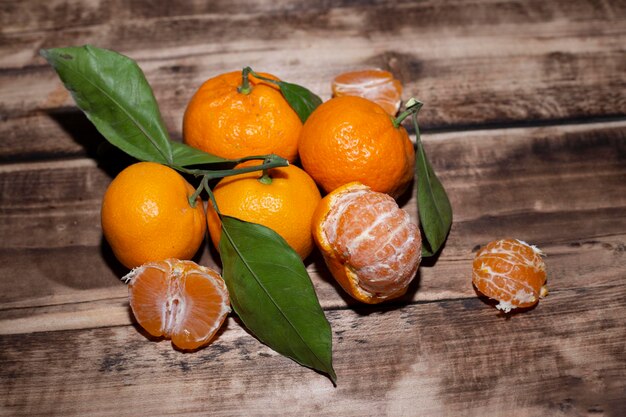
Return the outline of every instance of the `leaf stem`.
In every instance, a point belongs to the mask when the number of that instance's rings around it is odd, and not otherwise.
[[[181,172],[199,177],[202,176],[208,176],[209,180],[244,173],[280,167],[284,167],[289,165],[289,161],[275,154],[271,154],[267,155],[249,156],[238,159],[231,160],[232,163],[237,164],[252,160],[263,160],[264,162],[259,165],[237,168],[221,170],[213,170],[193,169],[177,166],[170,166],[173,168]]]
[[[262,76],[254,71],[249,67],[245,67],[250,71],[248,72],[254,76],[254,77],[264,81],[272,83],[278,86],[280,86],[280,81],[278,81],[274,79]]]
[[[192,195],[188,197],[188,201],[191,207],[194,208],[196,207],[198,197],[204,188],[204,177],[203,179]]]
[[[412,121],[413,121],[416,138],[416,142],[421,148],[422,144],[421,141],[419,125],[418,126],[417,118],[419,110],[419,107],[412,115]]]
[[[240,174],[262,170],[265,171],[269,169],[274,168],[288,166],[289,164],[287,160],[274,154],[272,154],[267,157],[262,164],[258,165],[241,167],[228,170],[224,170],[206,171],[202,174],[209,179],[221,178]]]
[[[272,180],[269,174],[270,168],[284,167],[290,165],[287,160],[275,154],[268,154],[270,155],[252,156],[244,157],[238,160],[232,162],[244,162],[250,160],[254,160],[263,159],[263,163],[259,165],[248,166],[237,168],[222,170],[212,170],[188,169],[183,167],[171,166],[175,169],[187,174],[193,175],[197,177],[202,177],[202,181],[193,194],[188,199],[190,206],[195,209],[197,199],[203,190],[207,191],[211,199],[213,197],[208,184],[210,180],[257,171],[263,171],[263,176],[258,180],[265,184],[271,184]]]
[[[210,204],[212,204],[215,211],[221,219],[222,215],[220,211],[213,193],[208,185],[208,180],[205,181],[206,177],[204,178],[203,179],[203,185],[204,185],[208,195],[209,196]]]
[[[415,117],[423,105],[423,103],[415,99],[416,98],[411,98],[406,104],[405,110],[396,118],[392,118],[392,122],[395,128],[399,128],[402,123],[408,116],[413,115]],[[416,121],[415,123],[416,127],[417,125]]]

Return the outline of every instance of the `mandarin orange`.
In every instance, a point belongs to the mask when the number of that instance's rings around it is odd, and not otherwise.
[[[265,173],[261,171],[252,172],[223,178],[212,190],[220,213],[246,221],[261,224],[275,231],[304,259],[310,254],[314,246],[310,231],[312,215],[321,197],[319,190],[311,177],[301,169],[293,165],[270,169]],[[210,204],[207,213],[207,220],[211,238],[217,249],[221,235],[221,223],[217,214]],[[259,161],[249,161],[237,166],[241,167],[259,164]]]
[[[131,165],[118,174],[108,187],[103,198],[101,212],[101,222],[104,235],[117,259],[124,265],[130,269],[151,261],[155,261],[173,257],[181,259],[191,259],[204,241],[206,226],[204,207],[201,199],[197,198],[193,207],[189,200],[195,190],[181,175],[174,170],[161,164],[150,162],[140,162]]]
[[[222,74],[208,80],[199,87],[188,104],[183,119],[183,137],[186,144],[211,154],[225,158],[235,159],[253,155],[261,155],[274,153],[293,162],[297,156],[298,141],[302,125],[301,120],[285,99],[276,85],[249,75],[250,92],[246,94],[237,90],[242,84],[242,71]],[[260,76],[278,80],[274,75],[261,73]]]
[[[312,234],[333,276],[348,294],[360,301],[372,304],[381,302],[402,296],[415,276],[421,260],[421,236],[418,226],[411,219],[407,212],[399,208],[395,200],[387,194],[376,192],[361,183],[349,183],[338,188],[323,198],[314,213],[312,225]]]
[[[497,308],[507,313],[516,308],[533,306],[543,297],[547,295],[545,263],[542,258],[543,252],[538,248],[516,239],[503,239],[490,242],[479,250],[473,262],[473,269],[472,282],[478,291],[488,297],[499,301]]]
[[[163,261],[149,262],[133,270],[123,278],[129,285],[129,300],[132,311],[139,325],[152,336],[170,339],[178,349],[193,350],[209,343],[221,326],[230,311],[229,294],[224,282],[218,273],[209,268],[199,265],[194,262],[175,259],[168,259]]]
[[[394,125],[393,120],[382,107],[364,98],[352,96],[343,96],[330,99],[312,112],[303,127],[299,145],[299,152],[303,169],[328,193],[344,184],[356,181],[371,187],[374,191],[386,193],[394,197],[399,196],[408,186],[413,179],[415,156],[414,148],[404,127]]]

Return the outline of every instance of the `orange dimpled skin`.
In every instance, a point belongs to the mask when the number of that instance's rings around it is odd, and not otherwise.
[[[351,96],[333,98],[319,106],[309,117],[303,127],[299,147],[300,158],[303,167],[325,191],[329,192],[349,182],[359,182],[368,186],[373,190],[397,197],[407,188],[413,178],[415,157],[414,148],[405,129],[401,126],[395,128],[392,118],[382,107],[364,98]]]
[[[195,190],[183,177],[174,170],[161,164],[150,162],[139,162],[128,167],[118,174],[109,186],[104,194],[101,211],[101,221],[104,235],[117,259],[129,269],[139,266],[146,262],[170,258],[191,259],[204,241],[206,229],[206,218],[202,201],[198,197],[194,208],[190,204],[189,199]]]
[[[137,323],[152,336],[170,339],[177,348],[187,350],[194,350],[210,342],[221,326],[230,311],[228,291],[221,277],[217,272],[190,261],[181,261],[174,258],[162,261],[147,263],[133,270],[123,279],[129,283],[129,302]]]
[[[506,312],[519,307],[523,308],[535,305],[541,298],[547,294],[545,265],[542,257],[543,253],[536,247],[515,239],[504,239],[490,242],[477,253],[473,263],[473,274],[472,281],[478,291],[488,297],[499,301],[497,308]]]
[[[393,116],[399,109],[401,104],[402,84],[388,71],[377,69],[366,69],[342,73],[334,78],[331,85],[333,94],[336,97],[347,95],[363,97],[376,103],[385,109],[386,112]]]
[[[289,245],[304,259],[311,253],[314,245],[310,231],[313,213],[321,198],[320,192],[312,178],[301,169],[293,165],[270,169],[267,173],[269,181],[264,183],[261,179],[263,175],[262,170],[223,178],[213,189],[214,196],[221,213],[238,219],[263,225],[273,230],[284,238]],[[221,223],[217,214],[209,204],[207,218],[210,235],[216,248],[218,248],[221,235]],[[259,161],[249,161],[237,166],[239,168],[259,164]]]
[[[186,144],[217,156],[233,159],[254,155],[261,155],[274,153],[293,162],[297,156],[298,140],[302,126],[301,120],[282,95],[278,87],[270,82],[259,80],[250,74],[249,79],[251,89],[249,94],[239,93],[238,88],[242,83],[242,71],[223,74],[208,80],[198,89],[188,104],[183,119],[183,137]],[[267,78],[278,79],[270,74],[258,74]]]
[[[388,194],[373,192],[370,188],[359,183],[349,183],[337,189],[323,198],[314,213],[312,231],[316,243],[319,247],[332,274],[345,291],[357,300],[367,303],[373,304],[396,298],[404,294],[415,275],[421,260],[421,238],[419,228]]]

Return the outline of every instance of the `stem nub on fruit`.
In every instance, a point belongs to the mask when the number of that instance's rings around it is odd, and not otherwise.
[[[264,169],[262,175],[262,176],[257,180],[263,184],[268,185],[269,185],[272,183],[272,179],[269,173],[269,171],[268,169]]]
[[[245,67],[242,71],[242,83],[237,89],[238,92],[245,95],[249,94],[252,90],[250,83],[248,78],[250,73],[253,70],[249,67]]]

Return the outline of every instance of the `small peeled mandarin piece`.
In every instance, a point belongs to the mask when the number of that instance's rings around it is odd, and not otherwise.
[[[150,262],[134,269],[123,278],[129,285],[129,299],[131,308],[139,325],[152,336],[171,339],[173,345],[184,350],[193,350],[209,343],[221,326],[230,311],[229,296],[225,283],[218,273],[209,268],[199,265],[194,262],[175,259],[169,259],[164,261]]]
[[[315,211],[312,229],[315,241],[320,249],[331,272],[343,289],[356,299],[363,302],[373,304],[402,296],[415,276],[421,259],[421,238],[419,228],[411,219],[407,212],[399,208],[394,199],[386,194],[373,191],[365,185],[353,182],[340,187],[323,198]]]
[[[479,250],[473,262],[473,272],[472,281],[477,290],[484,295],[499,302],[496,307],[507,313],[516,308],[531,307],[547,294],[545,265],[542,258],[543,252],[538,248],[516,239],[504,239],[491,242]]]
[[[342,73],[334,78],[331,85],[333,96],[337,97],[342,96],[357,96],[365,98],[378,104],[385,109],[386,112],[393,116],[398,112],[401,104],[402,85],[399,80],[395,79],[391,72],[379,69],[364,69]]]

